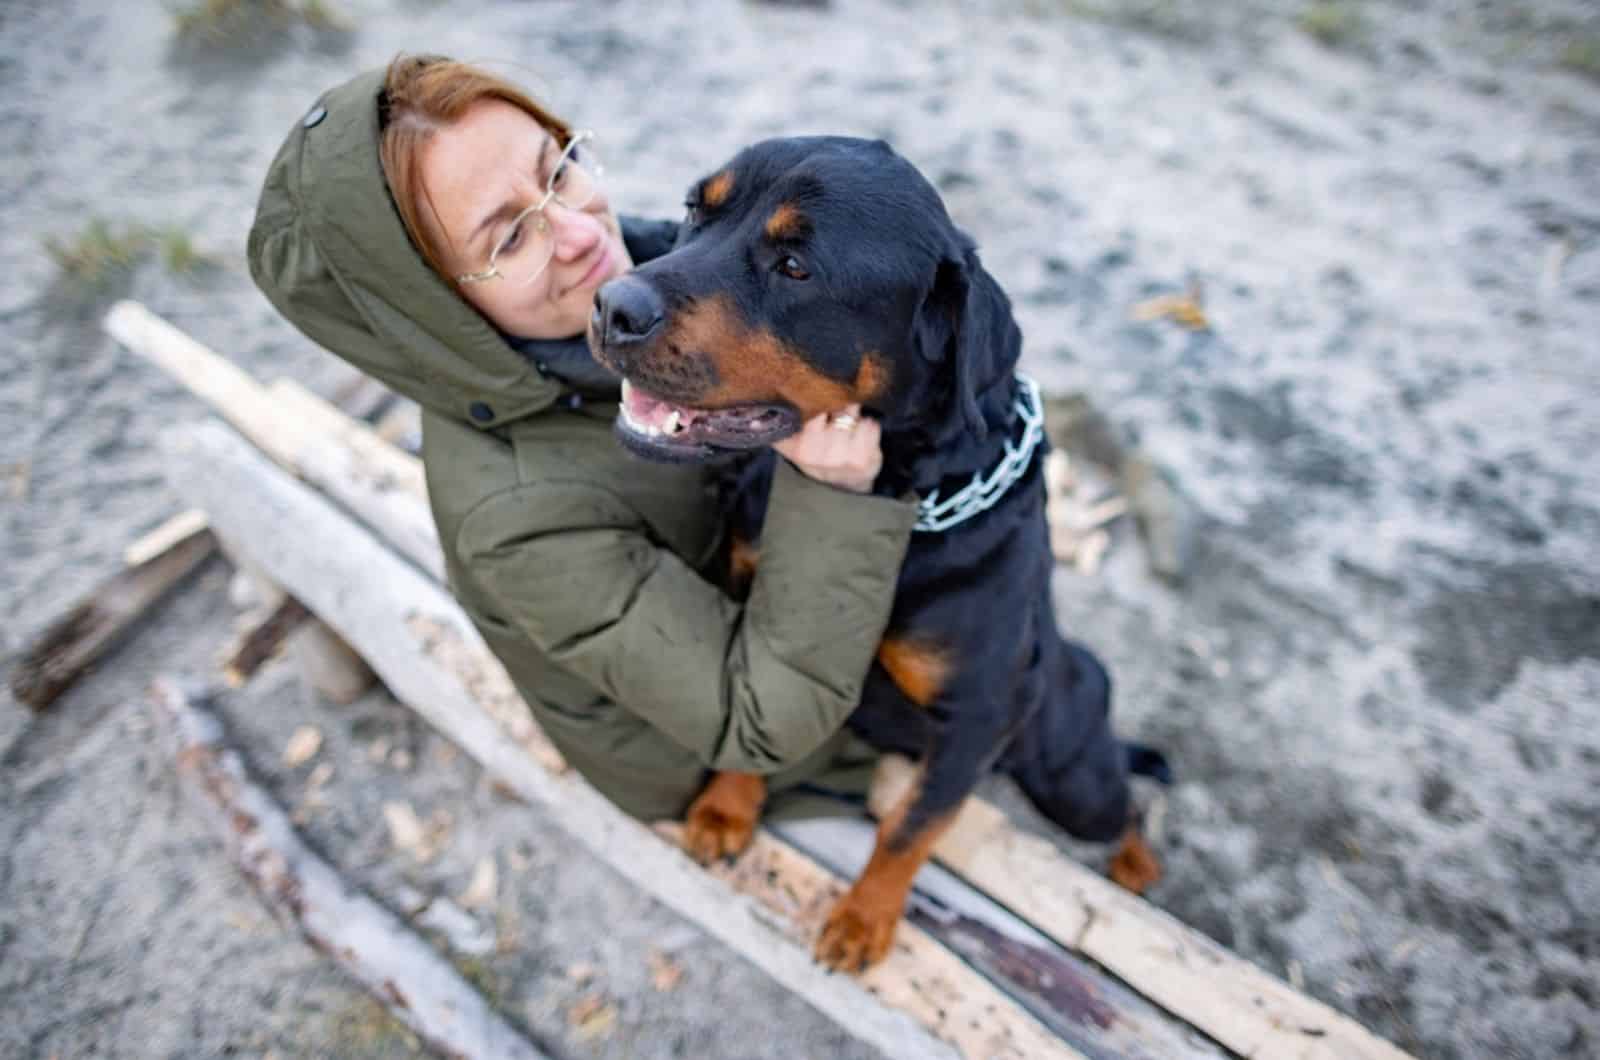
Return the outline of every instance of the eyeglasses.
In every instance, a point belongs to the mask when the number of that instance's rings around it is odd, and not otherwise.
[[[492,251],[486,269],[476,272],[456,276],[460,284],[478,283],[502,276],[520,287],[530,284],[540,276],[553,257],[556,239],[545,213],[547,206],[553,201],[568,209],[580,210],[595,198],[604,170],[593,147],[594,133],[584,129],[573,134],[545,179],[544,195],[539,202],[525,209],[515,217]]]

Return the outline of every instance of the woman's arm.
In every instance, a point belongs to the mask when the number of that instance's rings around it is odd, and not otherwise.
[[[590,480],[516,487],[483,501],[462,523],[456,547],[479,584],[542,651],[615,702],[645,719],[715,769],[770,774],[804,758],[837,732],[859,701],[862,684],[886,625],[916,508],[909,502],[853,494],[809,478],[784,461],[778,461],[762,538],[762,558],[743,606],[706,581],[675,554],[650,542],[637,515],[618,497]]]

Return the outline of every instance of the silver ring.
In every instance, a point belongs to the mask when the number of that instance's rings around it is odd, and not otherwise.
[[[836,430],[851,431],[859,422],[858,418],[848,413],[841,413],[830,416],[829,426]]]

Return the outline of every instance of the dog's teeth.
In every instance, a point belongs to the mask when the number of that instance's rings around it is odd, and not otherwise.
[[[679,432],[680,428],[680,414],[678,410],[674,409],[669,415],[665,423],[664,428],[665,432],[669,434],[675,434]]]

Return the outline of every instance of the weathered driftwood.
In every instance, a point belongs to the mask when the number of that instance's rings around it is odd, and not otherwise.
[[[1302,994],[1118,886],[1070,861],[1043,839],[1026,835],[1009,826],[1001,810],[980,799],[970,798],[934,849],[938,861],[1069,949],[1095,960],[1153,1001],[1244,1057],[1281,1060],[1404,1060],[1406,1053],[1329,1007]],[[885,758],[874,785],[873,802],[881,809],[891,808],[914,777],[914,768],[902,759]]]
[[[347,515],[273,465],[222,425],[210,423],[171,431],[162,439],[176,487],[188,502],[207,510],[217,531],[250,552],[262,569],[361,652],[392,692],[528,802],[552,807],[552,818],[623,875],[703,927],[854,1034],[892,1056],[949,1057],[958,1054],[912,1017],[938,1018],[932,1003],[912,1015],[877,1004],[849,977],[830,975],[813,963],[809,949],[772,924],[772,914],[753,901],[741,898],[643,825],[627,817],[570,771],[554,772],[536,763],[544,740],[536,729],[511,737],[492,711],[473,697],[473,689],[510,688],[504,674],[458,606],[440,586],[379,543]],[[1033,1020],[973,973],[958,989],[976,996],[987,991],[993,1007],[984,1012],[990,1037],[1025,1039]]]
[[[263,619],[247,631],[231,651],[223,669],[224,677],[228,684],[236,687],[248,681],[266,661],[278,654],[288,636],[312,617],[311,613],[293,597],[285,594],[280,603]]]
[[[167,730],[180,775],[222,833],[239,868],[274,914],[297,927],[307,940],[353,976],[401,1022],[441,1055],[486,1060],[538,1060],[544,1055],[512,1028],[455,969],[390,911],[346,884],[337,871],[303,844],[285,812],[247,774],[239,756],[224,746],[221,724],[211,712],[193,702],[175,680],[158,679],[150,697]]]
[[[10,685],[17,700],[36,710],[44,709],[124,637],[165,596],[216,551],[216,541],[207,530],[186,536],[156,555],[136,565],[122,569],[87,594],[65,614],[50,624],[22,651],[11,674]]]
[[[282,447],[290,454],[285,465],[323,493],[336,498],[366,524],[375,528],[383,539],[435,579],[444,581],[442,552],[428,506],[421,461],[380,439],[372,429],[355,421],[293,381],[279,379],[268,388],[269,398],[298,433],[297,440]]]

